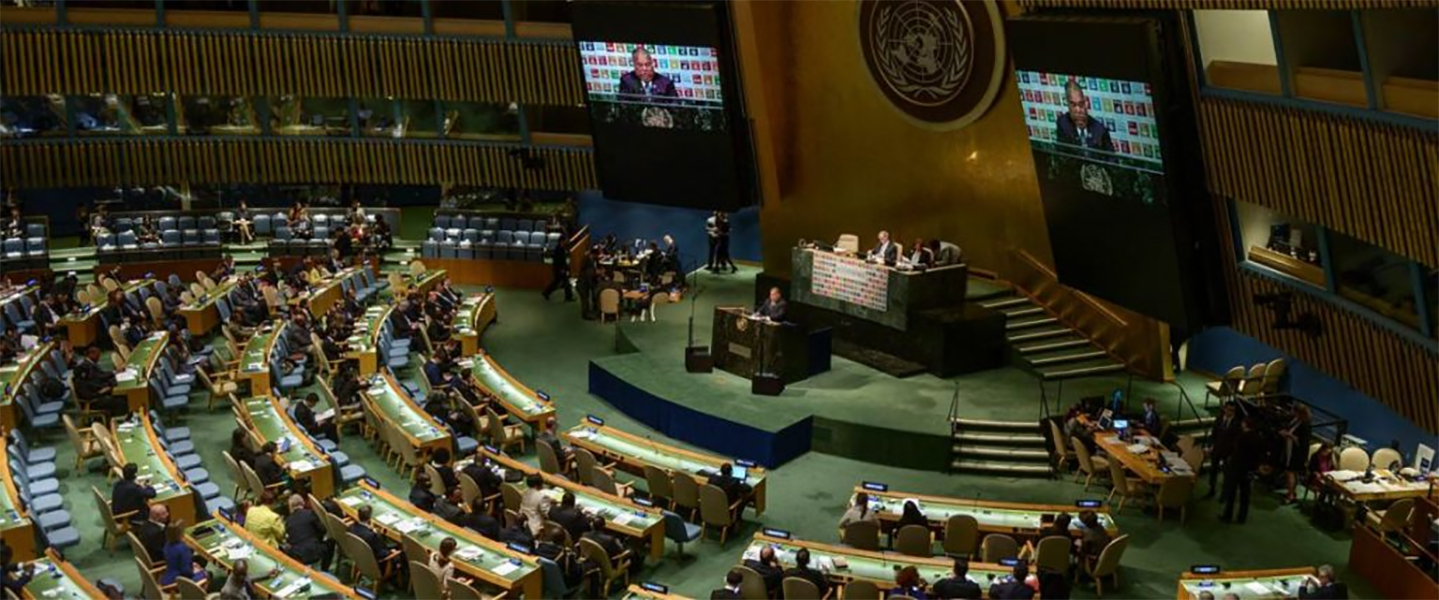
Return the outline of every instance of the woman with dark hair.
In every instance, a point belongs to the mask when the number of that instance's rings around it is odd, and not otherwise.
[[[928,519],[921,511],[918,504],[913,500],[906,500],[904,503],[901,516],[895,527],[895,531],[907,525],[916,525],[928,527]]]
[[[852,505],[846,510],[839,523],[839,527],[843,529],[856,522],[878,522],[878,514],[870,510],[869,503],[869,498],[867,494],[863,492],[857,492],[854,497]]]
[[[896,586],[887,592],[887,597],[899,596],[911,598],[918,600],[927,600],[928,596],[925,591],[925,583],[915,566],[907,566],[896,573],[895,580]]]
[[[195,559],[193,551],[183,540],[184,523],[180,520],[176,520],[165,529],[165,544],[164,548],[165,570],[161,577],[161,585],[166,586],[174,584],[180,578],[187,578],[199,584],[202,588],[207,587],[209,575],[205,570],[203,565]]]
[[[237,427],[232,433],[232,437],[229,451],[232,458],[241,463],[253,466],[255,457],[248,440],[248,431],[242,427]]]
[[[455,573],[454,563],[451,556],[457,548],[457,540],[452,537],[446,537],[441,541],[438,551],[430,555],[429,568],[436,574],[439,581],[442,598],[447,599],[451,596],[449,585],[449,580],[453,578]]]

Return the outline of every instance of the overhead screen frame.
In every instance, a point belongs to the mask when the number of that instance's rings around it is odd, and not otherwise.
[[[1191,332],[1222,320],[1222,295],[1206,289],[1206,280],[1213,280],[1217,236],[1210,200],[1205,189],[1189,87],[1183,69],[1180,25],[1169,17],[1152,13],[1123,16],[1024,15],[1006,20],[1014,71],[1033,71],[1149,83],[1164,173],[1153,181],[1163,200],[1157,205],[1131,206],[1128,199],[1107,197],[1083,190],[1056,190],[1045,182],[1036,166],[1059,282],[1167,323],[1180,332]],[[1136,215],[1147,219],[1132,231],[1114,231],[1114,225]],[[1134,279],[1125,282],[1124,278],[1158,277],[1157,284],[1141,294]],[[1097,245],[1110,257],[1125,257],[1125,264],[1098,264]],[[1162,235],[1162,240],[1146,239],[1147,249],[1129,243],[1134,235]],[[1063,248],[1084,248],[1089,252],[1065,252]],[[1041,150],[1031,147],[1038,161]],[[1133,210],[1153,210],[1151,215]]]
[[[571,5],[573,39],[577,45],[590,41],[682,46],[706,46],[716,48],[726,128],[723,132],[647,128],[598,121],[587,90],[584,104],[590,117],[597,178],[607,199],[710,210],[734,211],[755,204],[757,191],[749,117],[746,110],[731,16],[726,2],[675,0],[577,0]],[[641,165],[650,179],[639,175],[620,175]],[[583,61],[574,66],[584,86]]]

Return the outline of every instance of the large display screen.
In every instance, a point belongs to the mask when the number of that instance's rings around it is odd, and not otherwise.
[[[1183,212],[1171,210],[1166,179],[1164,93],[1159,65],[1158,24],[1145,19],[1068,20],[1016,19],[1008,24],[1019,94],[1060,282],[1131,309],[1176,325],[1189,322],[1184,278],[1174,216]]]
[[[726,127],[723,89],[719,70],[718,49],[712,47],[678,46],[608,41],[580,41],[579,46],[588,101],[594,118],[605,123],[618,123],[664,129],[691,129],[703,131],[723,131]]]
[[[617,1],[576,1],[572,7],[572,21],[591,120],[598,176],[606,198],[698,208],[732,210],[750,204],[749,161],[748,133],[736,80],[726,9],[719,3],[674,1],[647,2]]]

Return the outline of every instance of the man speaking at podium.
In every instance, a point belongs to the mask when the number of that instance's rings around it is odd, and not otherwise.
[[[774,322],[781,322],[785,319],[787,307],[787,303],[783,298],[779,287],[772,287],[767,298],[758,308],[755,313],[756,318],[762,317]]]

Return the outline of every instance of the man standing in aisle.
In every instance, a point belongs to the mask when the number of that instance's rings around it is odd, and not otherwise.
[[[558,289],[563,288],[566,302],[574,301],[574,292],[569,278],[568,253],[563,243],[557,243],[549,250],[552,270],[552,280],[542,294],[547,302],[551,294]],[[566,237],[562,235],[561,241]]]
[[[1219,520],[1226,522],[1232,521],[1242,524],[1246,522],[1250,502],[1252,474],[1257,468],[1265,443],[1261,434],[1257,432],[1251,416],[1241,421],[1241,430],[1233,453],[1225,463],[1224,483],[1221,500],[1225,506]],[[1237,516],[1233,513],[1237,493],[1239,506]]]
[[[716,268],[717,253],[719,242],[719,227],[720,211],[714,211],[710,217],[706,220],[705,228],[708,242],[708,250],[706,270],[713,272]]]

